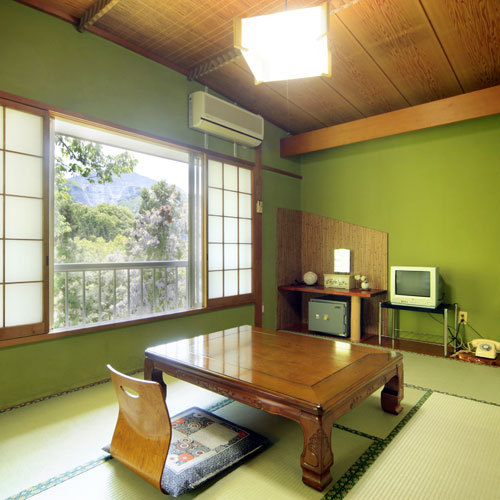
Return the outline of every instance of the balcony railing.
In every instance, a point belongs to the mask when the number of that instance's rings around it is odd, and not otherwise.
[[[145,262],[95,263],[67,263],[54,265],[54,328],[75,327],[136,317],[185,309],[188,307],[188,261],[151,261]]]

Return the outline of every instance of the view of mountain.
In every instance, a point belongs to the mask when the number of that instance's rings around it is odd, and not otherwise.
[[[80,176],[69,178],[66,182],[67,189],[73,201],[78,202],[90,206],[96,206],[102,203],[114,205],[123,205],[127,206],[134,212],[136,212],[140,201],[139,197],[143,187],[149,188],[158,181],[135,173],[122,174],[119,178],[114,178],[113,182],[104,184],[91,183],[84,177]]]

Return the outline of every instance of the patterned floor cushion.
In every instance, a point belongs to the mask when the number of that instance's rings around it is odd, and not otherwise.
[[[228,472],[253,455],[261,451],[270,444],[268,439],[255,432],[240,426],[197,407],[193,407],[182,412],[171,418],[172,428],[172,434],[170,446],[161,481],[162,489],[171,496],[176,497],[188,491],[195,489],[207,481]],[[109,452],[109,446],[102,449]]]

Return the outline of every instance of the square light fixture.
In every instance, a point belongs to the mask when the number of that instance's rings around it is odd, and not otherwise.
[[[328,1],[319,6],[304,9],[288,10],[278,13],[248,18],[235,18],[234,23],[234,46],[240,49],[254,76],[257,84],[262,82],[294,79],[317,76],[331,76],[331,56],[329,51],[327,37],[329,20]]]

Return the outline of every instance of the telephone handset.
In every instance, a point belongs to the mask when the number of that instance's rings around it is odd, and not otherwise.
[[[495,341],[486,339],[475,339],[468,343],[475,349],[475,355],[479,357],[494,359],[496,358],[496,354],[500,351],[500,342]]]

